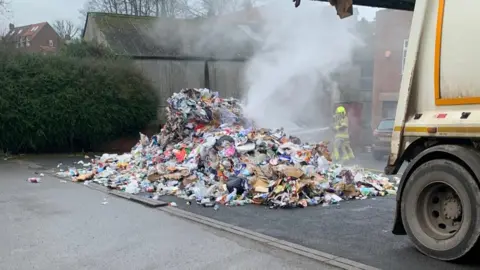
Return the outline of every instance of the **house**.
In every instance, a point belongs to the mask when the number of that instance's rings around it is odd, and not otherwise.
[[[17,27],[12,24],[9,25],[9,31],[6,35],[3,40],[8,47],[15,49],[21,52],[52,54],[56,53],[61,48],[61,38],[51,26],[46,22]]]
[[[382,118],[388,118],[395,117],[398,98],[404,63],[406,55],[409,34],[412,17],[412,12],[408,11],[388,10],[381,10],[376,13],[376,19],[374,47],[375,47],[374,58],[373,86],[372,105],[372,128],[376,127]]]

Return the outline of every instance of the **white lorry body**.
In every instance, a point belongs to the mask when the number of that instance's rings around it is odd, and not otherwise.
[[[415,4],[402,80],[400,88],[390,155],[385,170],[386,174],[396,174],[403,163],[408,163],[399,186],[395,221],[393,233],[399,235],[408,235],[416,247],[426,255],[442,260],[451,261],[460,259],[476,253],[480,240],[480,152],[478,146],[480,134],[480,36],[480,19],[477,12],[480,8],[480,0],[417,0]]]
[[[452,261],[476,254],[480,246],[480,68],[480,18],[477,13],[480,8],[480,0],[411,0],[405,1],[329,0],[341,18],[351,15],[351,4],[358,4],[395,7],[406,6],[413,10],[413,14],[407,52],[400,89],[390,153],[385,172],[389,174],[396,174],[404,162],[409,163],[402,176],[397,194],[397,205],[393,233],[397,235],[408,235],[418,250],[431,257],[447,261]]]
[[[398,158],[409,145],[419,137],[459,137],[468,138],[480,136],[480,60],[480,21],[477,10],[480,6],[480,1],[470,0],[417,0],[413,17],[406,59],[397,108],[389,165],[394,165]],[[462,113],[470,113],[468,117],[462,119]]]

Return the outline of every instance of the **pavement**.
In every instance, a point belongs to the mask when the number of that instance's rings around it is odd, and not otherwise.
[[[0,269],[10,270],[17,269],[136,269],[140,270],[157,269],[283,269],[315,269],[334,270],[339,268],[331,266],[250,240],[232,234],[178,218],[165,212],[150,208],[71,183],[63,183],[57,178],[46,175],[38,185],[24,181],[35,172],[17,163],[0,161],[0,222],[2,229],[0,236]]]
[[[237,207],[222,207],[217,211],[194,204],[188,205],[182,200],[175,197],[164,197],[163,199],[169,202],[176,202],[178,208],[193,213],[273,237],[345,258],[381,269],[390,270],[416,269],[429,270],[447,270],[480,269],[480,263],[468,264],[457,264],[447,263],[431,259],[417,252],[406,236],[394,236],[391,232],[395,207],[395,198],[391,196],[382,198],[343,202],[338,205],[333,206],[286,210],[282,209],[274,210],[265,207],[252,205]],[[374,161],[369,154],[364,154],[357,157],[357,163],[367,168],[382,171],[387,161]],[[34,162],[47,167],[49,162],[53,166],[58,163],[58,158],[47,159],[41,158]],[[72,158],[67,162],[73,162],[76,158]],[[30,156],[29,160],[35,160]]]

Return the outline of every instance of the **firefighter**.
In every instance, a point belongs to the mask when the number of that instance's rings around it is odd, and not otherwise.
[[[348,128],[348,119],[345,108],[343,106],[339,106],[336,110],[334,117],[334,124],[335,124],[334,128],[335,132],[334,149],[333,156],[334,160],[339,161],[347,161],[354,158],[353,150],[350,145],[349,133]],[[342,155],[340,158],[340,151]]]

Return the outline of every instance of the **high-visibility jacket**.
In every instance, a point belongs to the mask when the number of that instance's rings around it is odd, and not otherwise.
[[[335,118],[335,138],[343,138],[347,139],[349,138],[348,125],[348,117],[346,116],[338,116],[338,114]]]

